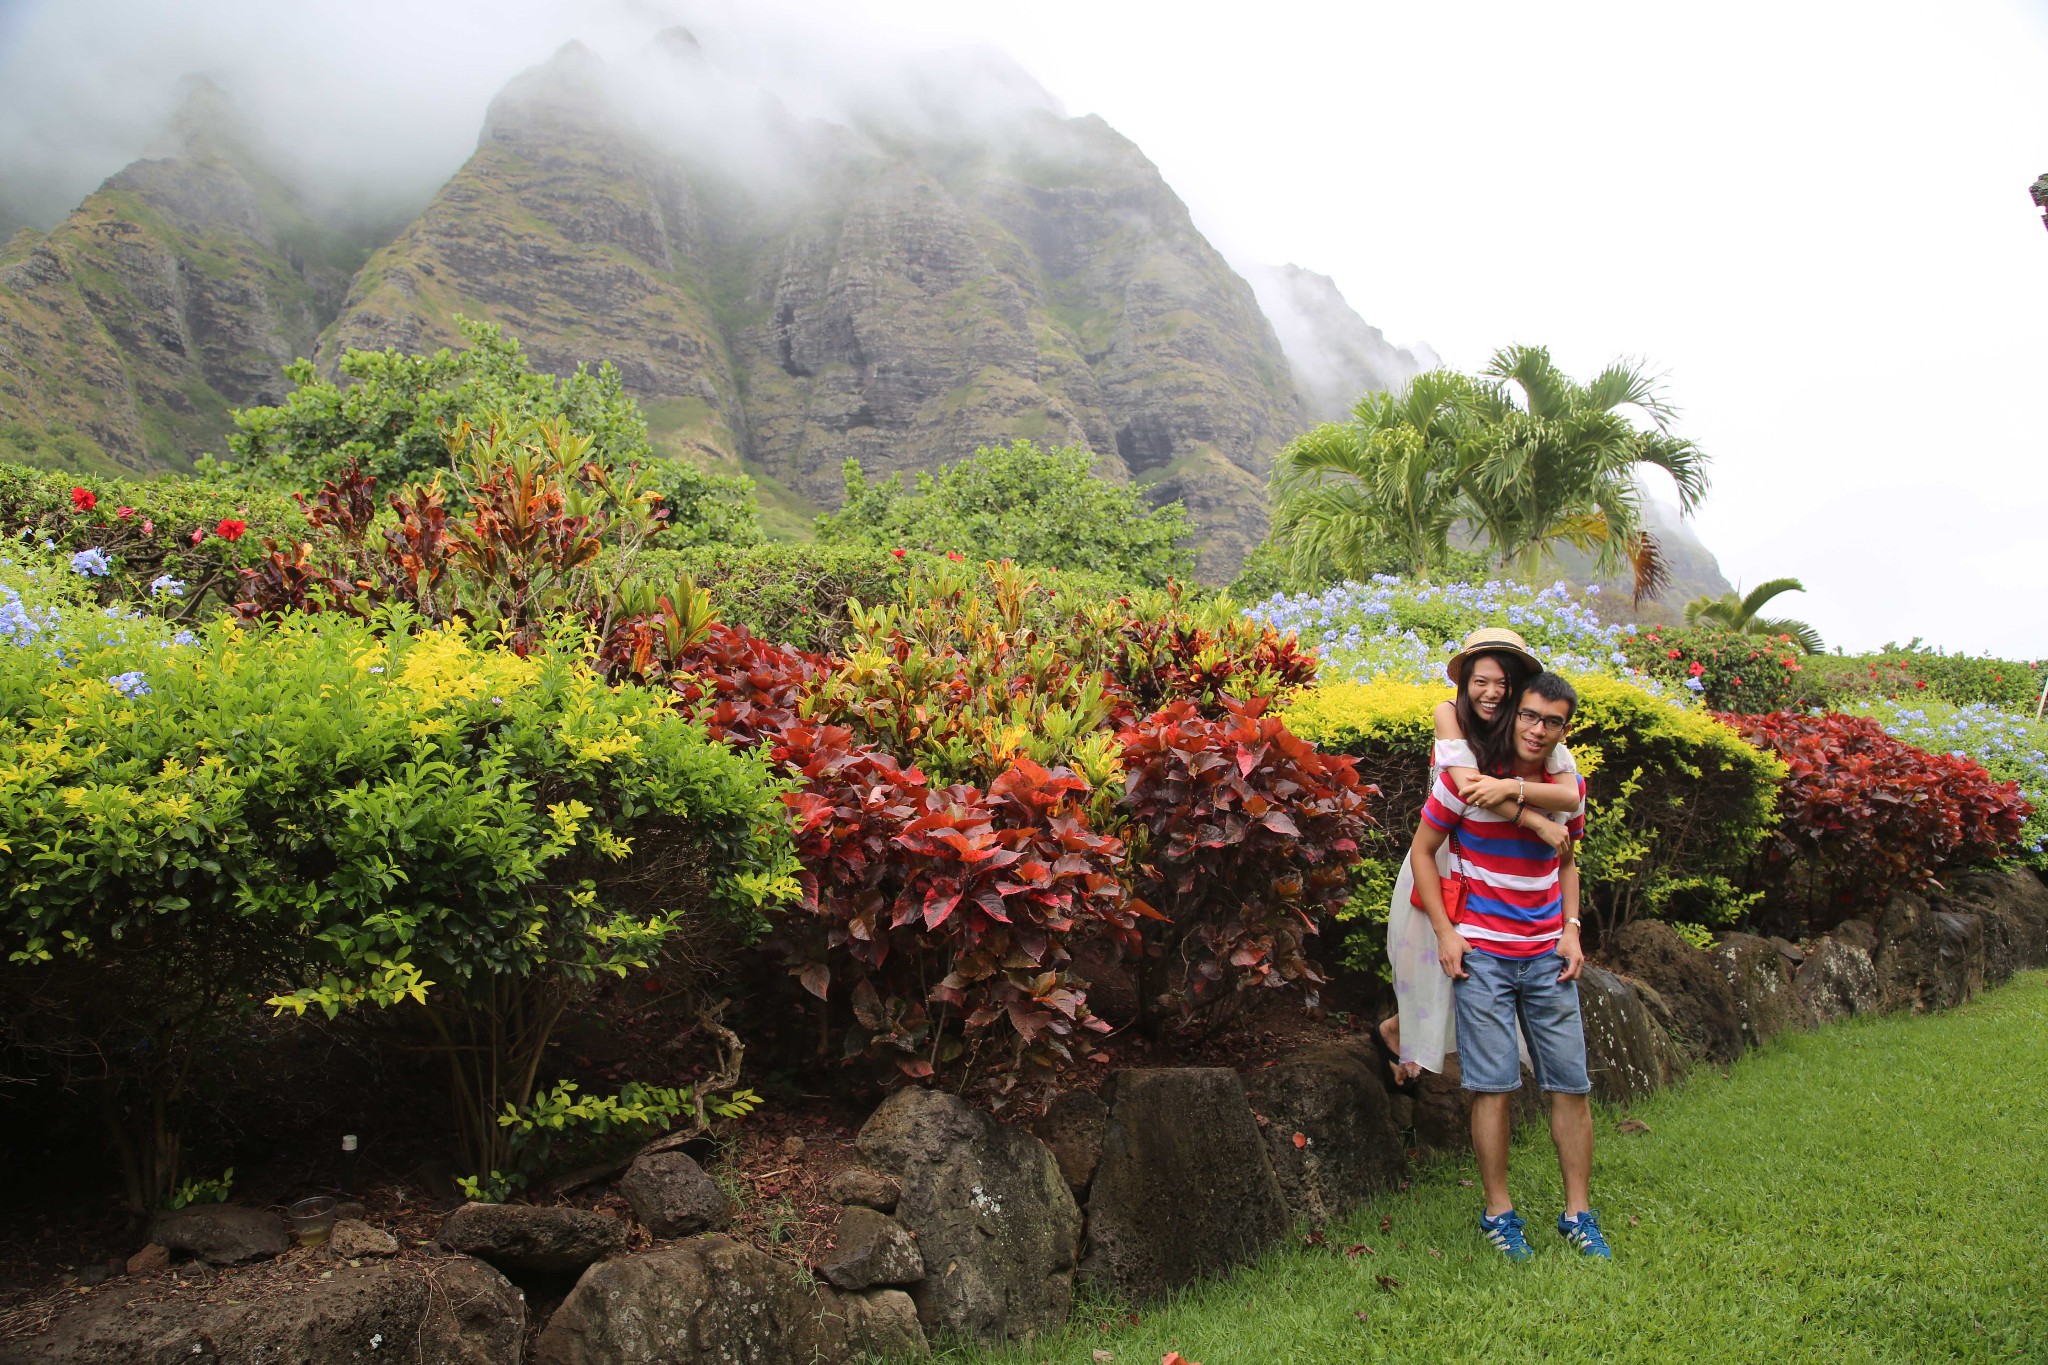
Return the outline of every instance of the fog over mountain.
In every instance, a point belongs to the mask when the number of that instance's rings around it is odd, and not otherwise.
[[[919,469],[1016,437],[1094,448],[1108,477],[1141,481],[1191,509],[1205,575],[1225,579],[1265,530],[1265,475],[1280,444],[1309,419],[1296,379],[1314,384],[1313,411],[1336,410],[1338,389],[1398,382],[1413,367],[1327,289],[1281,293],[1291,346],[1284,351],[1252,290],[1206,239],[1144,153],[1098,118],[1072,118],[1016,64],[992,49],[920,49],[766,23],[648,27],[636,7],[577,18],[588,32],[506,80],[474,114],[475,150],[429,187],[454,95],[418,103],[419,137],[367,146],[334,137],[267,69],[239,70],[233,43],[176,85],[179,103],[149,128],[143,154],[42,232],[18,234],[0,256],[0,338],[18,361],[0,381],[0,419],[88,437],[113,465],[172,469],[221,444],[232,407],[282,398],[281,365],[306,353],[332,374],[347,349],[461,344],[458,317],[502,322],[547,370],[615,363],[666,454],[753,473],[787,520],[836,502],[845,459],[878,473]],[[29,169],[13,184],[60,186],[126,116],[139,134],[159,95],[145,87],[89,127],[11,142]],[[366,116],[355,86],[334,86],[335,123]],[[18,133],[26,116],[16,94],[3,121]]]

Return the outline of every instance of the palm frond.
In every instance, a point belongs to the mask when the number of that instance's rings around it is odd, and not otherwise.
[[[1749,632],[1775,637],[1785,636],[1805,654],[1823,653],[1825,647],[1821,636],[1810,624],[1790,618],[1769,618],[1753,617],[1749,624]]]
[[[1633,605],[1639,608],[1644,601],[1657,598],[1671,583],[1670,567],[1656,538],[1647,532],[1638,531],[1635,535],[1629,554],[1633,575]]]
[[[1787,577],[1770,580],[1760,584],[1740,600],[1740,612],[1745,619],[1753,617],[1772,599],[1788,591],[1804,592],[1803,584],[1798,579]]]

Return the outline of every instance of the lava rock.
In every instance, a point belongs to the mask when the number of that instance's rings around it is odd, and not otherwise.
[[[833,1246],[818,1263],[818,1272],[838,1288],[857,1291],[879,1286],[899,1286],[914,1283],[924,1276],[924,1262],[917,1245],[901,1225],[886,1215],[865,1207],[851,1206],[844,1209],[832,1236]]]
[[[1268,1154],[1288,1207],[1295,1217],[1321,1223],[1337,1217],[1399,1181],[1408,1169],[1405,1150],[1392,1116],[1389,1092],[1376,1075],[1377,1052],[1366,1055],[1338,1045],[1310,1047],[1248,1077],[1245,1088],[1253,1108],[1269,1121],[1263,1131]]]
[[[1982,924],[1985,944],[1985,984],[2001,984],[2019,970],[2048,964],[2048,887],[2030,871],[1967,874],[1954,882],[1942,908],[1977,915]]]
[[[1238,1075],[1225,1068],[1163,1068],[1117,1071],[1106,1084],[1110,1114],[1089,1197],[1086,1252],[1079,1272],[1085,1281],[1134,1301],[1156,1300],[1185,1285],[1249,1262],[1285,1235],[1290,1220],[1283,1192]]]
[[[225,1204],[191,1206],[158,1214],[150,1223],[149,1240],[176,1252],[182,1252],[213,1264],[222,1265],[275,1257],[290,1248],[293,1242],[282,1220],[270,1211]]]
[[[684,1152],[674,1150],[644,1154],[636,1158],[618,1186],[631,1207],[635,1218],[660,1238],[668,1239],[725,1229],[731,1223],[731,1203],[724,1191]]]
[[[1682,1074],[1683,1062],[1675,1043],[1631,981],[1588,963],[1578,983],[1589,1073],[1597,1098],[1624,1105],[1672,1083]]]
[[[527,1309],[521,1293],[492,1268],[464,1257],[430,1261],[382,1261],[360,1267],[338,1266],[327,1279],[293,1279],[287,1284],[255,1285],[234,1295],[151,1295],[144,1285],[123,1286],[85,1298],[35,1337],[0,1348],[7,1365],[133,1365],[137,1362],[199,1361],[211,1365],[356,1365],[369,1359],[404,1365],[506,1365],[519,1359]]]
[[[588,1269],[542,1331],[532,1357],[538,1365],[781,1365],[785,1362],[844,1361],[867,1355],[891,1359],[922,1358],[929,1350],[911,1300],[899,1290],[852,1295],[817,1286],[798,1268],[720,1234],[706,1234],[653,1252],[607,1260]]]
[[[1612,966],[1633,979],[1652,988],[1669,1012],[1671,1031],[1682,1049],[1692,1056],[1717,1063],[1732,1062],[1743,1050],[1743,1034],[1732,987],[1710,954],[1687,943],[1668,925],[1653,919],[1635,919],[1611,936],[1604,951]]]
[[[1054,1098],[1034,1129],[1052,1153],[1065,1179],[1077,1198],[1084,1197],[1100,1158],[1102,1141],[1108,1118],[1108,1107],[1098,1096],[1086,1091],[1064,1092]]]
[[[910,1290],[926,1333],[945,1332],[990,1341],[1031,1336],[1063,1325],[1071,1305],[1073,1271],[1081,1227],[1081,1213],[1050,1151],[1032,1134],[990,1119],[955,1096],[932,1090],[906,1089],[888,1097],[862,1128],[856,1144],[869,1163],[902,1182],[895,1218],[916,1240],[927,1274]]]
[[[834,1176],[827,1186],[828,1196],[835,1202],[845,1205],[856,1205],[886,1213],[894,1210],[901,1196],[901,1184],[895,1177],[861,1166],[844,1168]]]
[[[393,1256],[399,1252],[399,1244],[392,1234],[358,1219],[343,1219],[336,1222],[330,1231],[327,1246],[331,1254],[345,1260]]]
[[[1735,999],[1737,1019],[1746,1045],[1756,1048],[1788,1029],[1813,1027],[1814,1021],[1793,990],[1790,967],[1773,942],[1747,933],[1724,934],[1715,951],[1715,961]]]
[[[1983,921],[1976,915],[1936,909],[1915,892],[1893,892],[1878,928],[1879,942],[1874,962],[1885,993],[1887,1008],[1920,1012],[1948,1008],[1970,999],[1982,988],[1985,978],[1985,951]]]
[[[1805,1008],[1818,1023],[1830,1023],[1856,1015],[1881,1012],[1885,1006],[1884,990],[1873,961],[1870,947],[1839,930],[1809,943],[1804,961],[1794,979],[1794,991]],[[1876,937],[1859,921],[1846,921],[1868,934],[1871,947]]]
[[[157,1274],[169,1268],[171,1261],[169,1249],[158,1243],[150,1243],[128,1258],[125,1264],[125,1274],[138,1277]]]
[[[452,1250],[475,1256],[505,1270],[535,1274],[559,1274],[578,1271],[598,1260],[625,1251],[628,1231],[622,1220],[580,1208],[469,1203],[451,1213],[442,1226],[440,1241]]]

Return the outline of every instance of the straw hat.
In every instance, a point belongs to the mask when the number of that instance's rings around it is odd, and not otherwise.
[[[1529,650],[1525,641],[1517,632],[1504,628],[1481,628],[1466,635],[1459,651],[1447,661],[1446,676],[1454,686],[1460,682],[1459,672],[1462,664],[1473,655],[1484,653],[1507,653],[1521,658],[1536,672],[1544,671],[1544,663]]]

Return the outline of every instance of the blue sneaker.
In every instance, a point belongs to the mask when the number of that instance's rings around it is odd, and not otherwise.
[[[1571,1219],[1560,1214],[1557,1225],[1559,1233],[1585,1256],[1612,1260],[1612,1252],[1601,1231],[1596,1210],[1587,1210]]]
[[[1500,1251],[1506,1259],[1516,1262],[1532,1259],[1535,1254],[1524,1236],[1525,1222],[1518,1212],[1512,1209],[1498,1216],[1482,1216],[1479,1226],[1482,1236]]]

